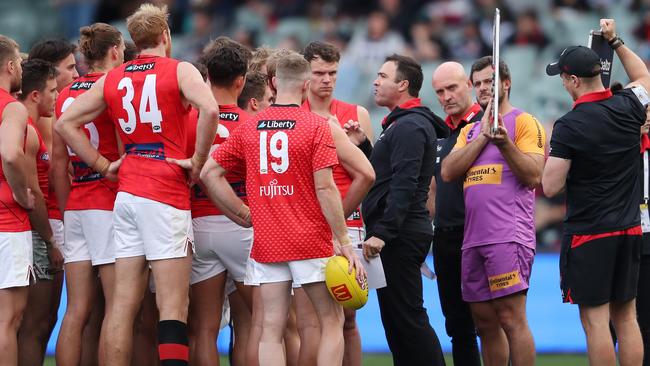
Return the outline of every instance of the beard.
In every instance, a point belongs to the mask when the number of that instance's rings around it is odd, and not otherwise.
[[[14,81],[13,79],[10,85],[10,93],[16,93],[21,91],[22,84],[22,80],[20,79],[15,79]]]

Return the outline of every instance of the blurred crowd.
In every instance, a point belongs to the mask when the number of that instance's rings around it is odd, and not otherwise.
[[[173,57],[194,62],[206,43],[220,35],[226,35],[252,48],[264,45],[299,50],[311,40],[323,40],[335,44],[343,51],[336,94],[338,98],[363,105],[369,109],[374,127],[379,130],[379,122],[385,113],[372,101],[372,82],[374,74],[386,56],[396,52],[411,55],[423,64],[425,84],[421,93],[422,102],[442,115],[429,81],[433,70],[441,61],[456,60],[467,66],[480,57],[491,53],[494,8],[501,10],[501,37],[502,57],[510,66],[513,78],[513,104],[531,112],[544,124],[549,135],[554,120],[569,109],[572,102],[562,91],[560,83],[544,76],[543,66],[569,44],[586,44],[590,30],[596,28],[600,17],[620,18],[619,32],[628,44],[650,65],[650,0],[311,0],[156,0],[151,2],[168,5],[172,15],[170,23],[174,39]],[[43,37],[58,34],[74,40],[81,26],[100,21],[116,25],[126,36],[125,18],[144,1],[98,0],[21,0],[17,2],[0,1],[0,10],[5,15],[0,21],[0,33],[12,35],[26,48]],[[558,250],[564,210],[564,199],[547,200],[540,193],[537,207],[538,249]],[[625,83],[623,70],[615,64],[612,78]],[[20,18],[29,17],[37,22],[28,23]],[[35,28],[25,29],[24,24],[35,24]]]

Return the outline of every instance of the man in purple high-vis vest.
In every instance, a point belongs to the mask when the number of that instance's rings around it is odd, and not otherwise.
[[[461,279],[463,299],[469,303],[482,342],[484,363],[505,366],[510,358],[513,366],[533,365],[535,357],[534,342],[526,319],[526,296],[535,252],[534,189],[540,183],[543,170],[545,136],[544,129],[533,116],[512,106],[509,101],[511,82],[509,70],[503,61],[499,64],[501,79],[498,86],[499,98],[499,129],[495,132],[491,132],[492,83],[493,73],[491,57],[483,57],[473,64],[470,76],[478,101],[486,111],[481,122],[464,127],[451,154],[442,162],[442,176],[445,181],[464,179],[465,227],[462,255]]]

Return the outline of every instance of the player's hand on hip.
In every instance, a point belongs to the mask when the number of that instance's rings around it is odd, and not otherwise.
[[[30,188],[26,188],[26,191],[24,195],[17,196],[15,193],[16,192],[12,193],[14,200],[23,208],[27,210],[31,210],[34,208],[35,202],[35,198]]]
[[[200,182],[200,173],[205,161],[201,161],[201,159],[196,158],[193,156],[192,158],[182,159],[166,158],[166,161],[169,163],[175,164],[188,171],[191,181],[191,185],[195,184]]]
[[[192,169],[192,165],[191,158],[183,159],[166,158],[166,162],[177,165],[184,169],[189,171]]]
[[[352,273],[353,267],[356,271],[356,278],[360,285],[366,282],[365,281],[367,274],[358,256],[357,256],[353,245],[348,244],[340,247],[341,254],[348,259],[349,263],[348,273]]]
[[[608,41],[616,37],[616,27],[614,19],[600,19],[600,26],[602,33],[603,37]]]
[[[364,258],[369,262],[370,258],[378,256],[386,243],[382,240],[375,237],[371,237],[363,243],[363,252]]]
[[[118,179],[118,172],[121,165],[126,155],[124,154],[117,160],[110,163],[105,176],[108,180],[113,181],[117,181]]]

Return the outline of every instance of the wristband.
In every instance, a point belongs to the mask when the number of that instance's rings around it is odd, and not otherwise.
[[[615,37],[608,41],[608,43],[613,50],[615,50],[621,46],[625,44],[623,40],[620,37],[616,36]]]
[[[368,138],[366,138],[358,147],[364,154],[365,156],[369,158],[373,150],[372,144],[370,142]]]
[[[110,161],[104,157],[100,155],[97,159],[93,165],[93,169],[99,173],[103,176],[107,176],[106,175],[110,166]]]
[[[247,211],[244,216],[241,215],[242,209],[248,208],[247,207],[243,202],[236,214],[236,216],[240,218],[245,221],[248,221],[250,217],[250,209],[248,209],[248,213]]]

